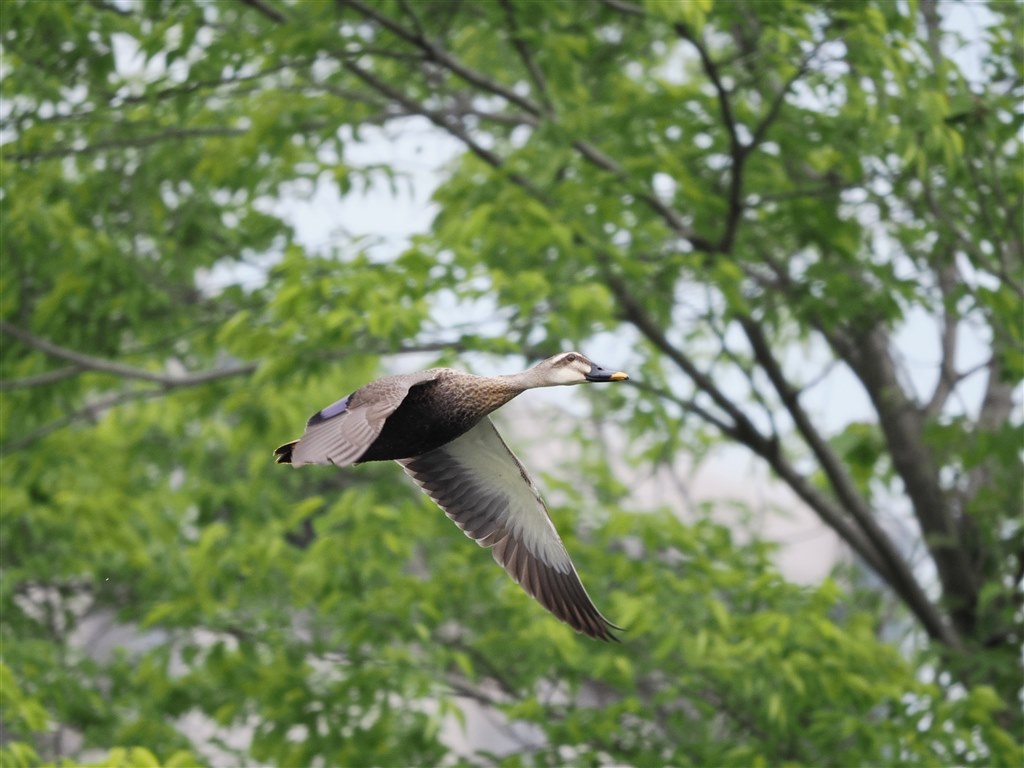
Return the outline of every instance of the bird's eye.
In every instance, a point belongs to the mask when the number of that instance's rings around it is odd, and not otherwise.
[[[580,358],[575,354],[568,354],[564,359],[564,363],[570,364],[575,362]]]

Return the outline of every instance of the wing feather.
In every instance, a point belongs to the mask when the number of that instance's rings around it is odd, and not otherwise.
[[[440,369],[432,369],[421,373],[387,377],[376,381],[314,414],[307,423],[306,430],[300,439],[277,450],[279,454],[285,453],[288,463],[298,466],[309,464],[330,464],[346,466],[357,462],[379,436],[387,420],[401,404],[412,387],[434,379]]]
[[[601,614],[590,599],[552,522],[538,489],[522,465],[505,444],[489,419],[485,418],[478,425],[447,445],[416,457],[398,461],[421,488],[466,534],[482,546],[491,548],[495,559],[523,589],[554,615],[578,631],[598,639],[617,640],[611,629],[618,629]]]

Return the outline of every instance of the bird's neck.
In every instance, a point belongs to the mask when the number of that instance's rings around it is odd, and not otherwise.
[[[508,376],[479,377],[471,374],[461,374],[463,378],[455,393],[451,395],[454,399],[470,403],[473,410],[477,410],[481,416],[489,414],[513,399],[527,389],[514,375]]]
[[[501,375],[495,377],[500,383],[501,391],[507,395],[507,401],[512,399],[526,390],[540,386],[540,383],[536,380],[536,376],[532,375],[535,372],[531,369],[526,371],[511,374]]]

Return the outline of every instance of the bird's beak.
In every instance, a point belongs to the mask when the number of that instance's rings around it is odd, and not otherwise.
[[[593,363],[590,370],[586,375],[586,379],[591,382],[607,382],[628,380],[629,376],[625,373],[620,371],[613,371],[594,364]]]

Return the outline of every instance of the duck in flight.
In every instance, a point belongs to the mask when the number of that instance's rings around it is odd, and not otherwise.
[[[496,430],[488,415],[528,389],[591,382],[611,382],[629,379],[626,373],[604,369],[577,352],[566,352],[547,359],[525,371],[511,375],[479,376],[447,368],[386,377],[368,384],[311,416],[301,438],[276,448],[276,462],[296,466],[319,463],[344,466],[371,461],[396,460],[427,495],[475,542],[492,550],[495,559],[523,589],[549,611],[577,631],[601,640],[615,640],[614,625],[599,612],[589,597],[556,530],[533,479]]]

